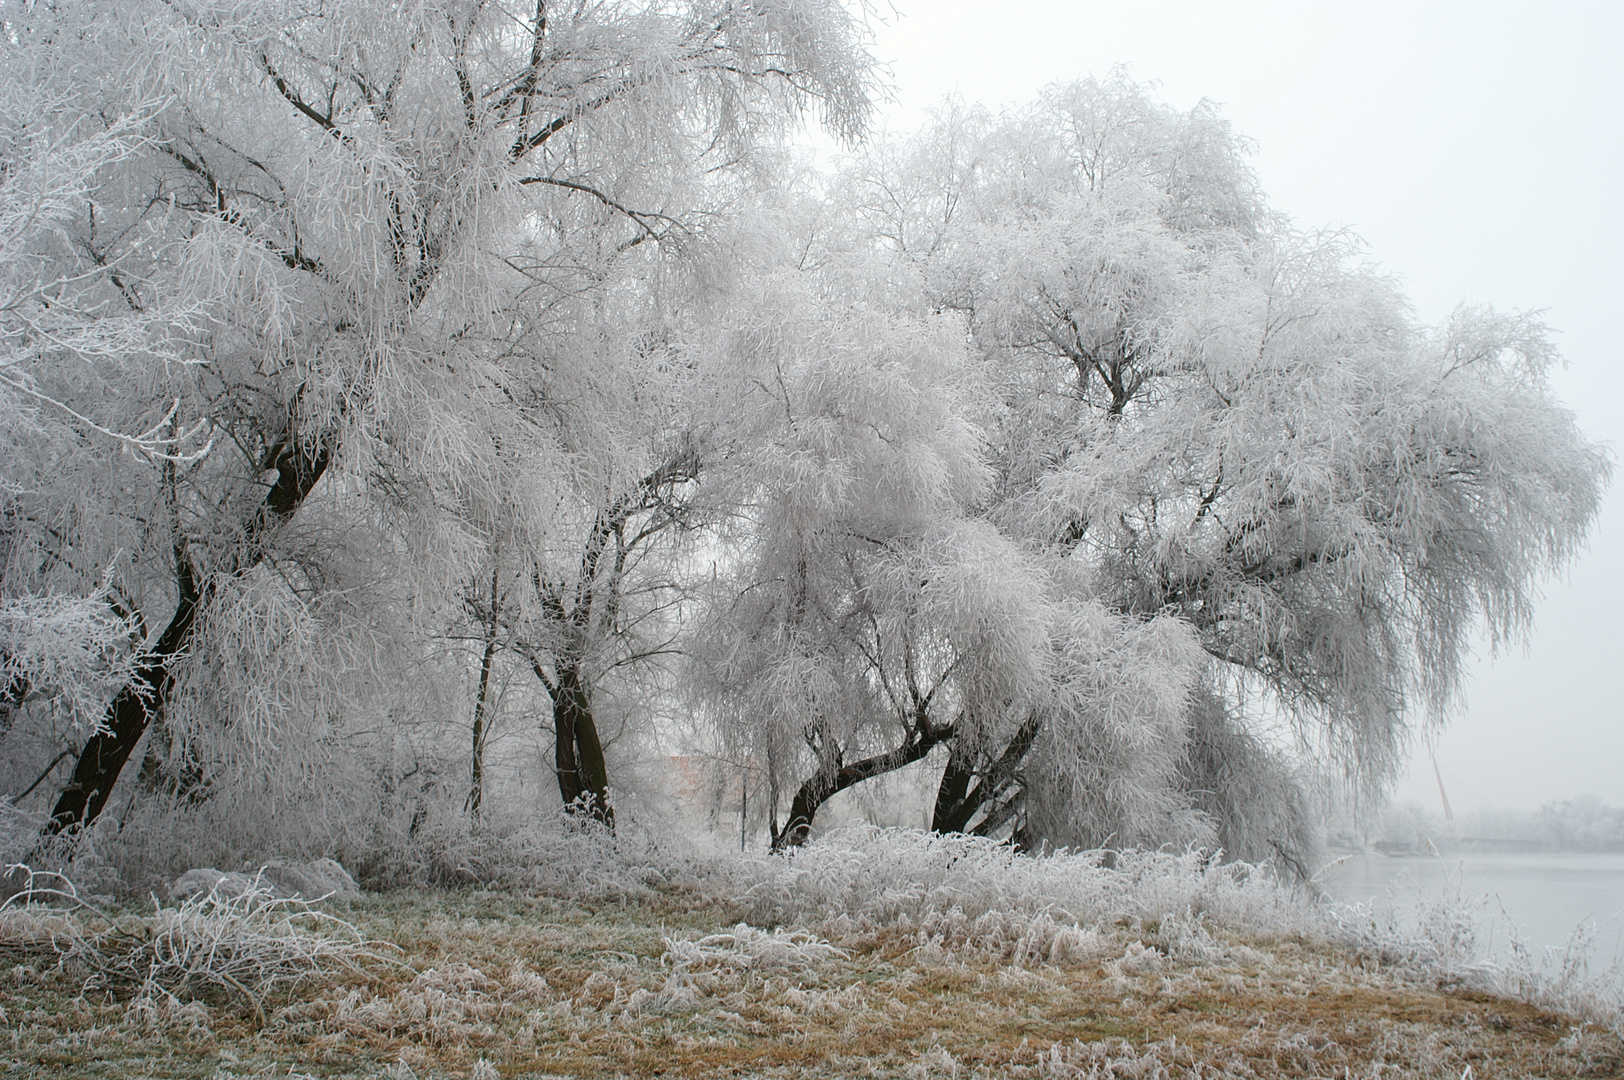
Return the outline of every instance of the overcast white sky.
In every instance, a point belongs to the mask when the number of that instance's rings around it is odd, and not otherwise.
[[[1046,85],[1129,65],[1135,78],[1158,81],[1163,100],[1182,109],[1208,97],[1259,147],[1254,163],[1273,204],[1304,226],[1350,227],[1366,239],[1373,257],[1404,280],[1422,318],[1435,322],[1462,300],[1544,311],[1571,365],[1555,380],[1590,436],[1624,444],[1624,3],[1362,0],[1358,3],[1075,0],[895,0],[896,10],[878,0],[875,53],[890,66],[896,99],[882,114],[885,125],[906,130],[948,93],[993,105],[1026,101]],[[1620,478],[1587,553],[1562,579],[1548,581],[1528,650],[1475,664],[1465,706],[1437,741],[1437,759],[1456,811],[1483,804],[1525,808],[1586,792],[1624,806],[1624,483]],[[1423,747],[1396,795],[1438,808],[1437,787]]]

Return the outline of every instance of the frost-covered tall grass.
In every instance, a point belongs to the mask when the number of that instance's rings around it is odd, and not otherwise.
[[[357,961],[378,956],[349,923],[299,900],[276,899],[268,888],[253,888],[229,898],[210,891],[172,906],[156,906],[147,914],[122,915],[105,912],[81,899],[71,881],[55,873],[25,874],[25,889],[0,906],[0,956],[15,964],[50,969],[80,983],[84,989],[132,993],[132,1013],[163,1014],[187,996],[212,989],[240,996],[264,1024],[263,1002],[268,993],[309,981],[324,982],[339,970],[358,970]]]
[[[1301,890],[1282,884],[1271,872],[1243,863],[1223,863],[1199,851],[1093,851],[1030,856],[984,837],[858,827],[836,830],[789,857],[745,857],[718,870],[737,890],[753,920],[766,924],[816,923],[842,918],[888,924],[956,910],[972,920],[988,914],[1031,917],[1040,915],[1076,924],[1200,916],[1267,934],[1303,933],[1316,925],[1313,906]]]
[[[1593,936],[1581,930],[1560,950],[1543,950],[1520,941],[1509,920],[1459,891],[1414,902],[1416,918],[1378,917],[1369,907],[1332,902],[1263,866],[1217,860],[1199,851],[1095,851],[1026,855],[981,837],[859,827],[835,830],[790,856],[742,857],[712,865],[710,878],[743,904],[751,923],[815,927],[837,944],[879,931],[911,933],[922,946],[1023,960],[1093,951],[1100,932],[1131,926],[1160,952],[1198,963],[1210,949],[1209,926],[1260,939],[1299,938],[1318,941],[1383,964],[1422,984],[1471,986],[1617,1028],[1624,1027],[1624,959],[1600,957]],[[1509,954],[1500,956],[1490,948],[1495,937],[1513,942]]]
[[[1580,932],[1561,950],[1539,950],[1520,941],[1507,920],[1457,889],[1398,915],[1327,900],[1269,866],[1219,860],[1202,851],[1099,850],[1028,855],[986,838],[897,828],[847,827],[823,833],[803,848],[786,854],[701,852],[675,835],[663,839],[629,821],[616,836],[596,824],[539,818],[471,831],[449,820],[426,824],[420,834],[428,863],[401,880],[636,903],[674,894],[717,905],[741,924],[700,941],[703,949],[751,952],[763,931],[804,951],[903,949],[926,963],[957,959],[1035,969],[1051,963],[1097,962],[1119,978],[1256,959],[1274,943],[1295,941],[1346,955],[1350,970],[1373,964],[1400,982],[1439,989],[1462,986],[1535,1004],[1616,1031],[1624,1030],[1624,964],[1598,955],[1593,937]],[[225,967],[211,985],[232,989],[227,975],[244,983],[249,1001],[264,997],[261,985],[235,973],[242,962],[256,979],[327,978],[328,970],[309,956],[341,960],[356,944],[344,924],[303,925],[294,915],[252,900],[238,908],[217,901],[155,912],[153,929],[188,944],[168,961],[152,953],[153,970],[181,972],[194,960]],[[47,925],[82,917],[14,903],[3,919],[7,950],[38,950],[46,940],[70,942],[52,962],[111,972],[133,985],[135,960],[111,958],[103,943],[152,950],[122,929],[112,936],[79,928],[53,938]],[[1491,948],[1510,935],[1510,952]]]

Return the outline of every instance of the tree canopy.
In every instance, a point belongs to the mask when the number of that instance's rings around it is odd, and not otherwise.
[[[235,857],[245,849],[370,853],[380,875],[422,873],[559,803],[605,828],[677,785],[671,750],[706,742],[766,780],[770,843],[801,844],[831,797],[905,766],[931,771],[935,827],[1050,845],[1201,844],[1299,864],[1311,842],[1295,763],[1312,759],[1379,786],[1418,727],[1445,717],[1478,626],[1499,646],[1526,633],[1539,577],[1575,557],[1612,467],[1550,392],[1550,334],[1536,316],[1463,306],[1443,327],[1425,327],[1351,237],[1301,232],[1264,200],[1240,138],[1208,103],[1180,113],[1121,75],[1052,88],[1035,104],[997,114],[951,102],[917,135],[860,143],[876,83],[859,24],[838,2],[322,5],[154,3],[7,5],[0,47],[0,724],[7,793],[37,833],[16,856],[44,856],[97,830],[136,867],[178,858],[181,835]],[[808,175],[782,137],[810,113],[855,147],[839,176]]]
[[[989,454],[998,478],[988,517],[1051,556],[1087,568],[1096,595],[1110,610],[1131,618],[1178,617],[1210,658],[1202,681],[1233,710],[1252,700],[1287,721],[1306,745],[1372,786],[1388,779],[1417,723],[1441,720],[1459,686],[1461,659],[1478,624],[1497,647],[1525,632],[1540,574],[1573,558],[1597,510],[1611,462],[1550,395],[1545,372],[1557,356],[1538,317],[1464,307],[1439,329],[1418,326],[1403,297],[1347,236],[1302,233],[1266,206],[1245,163],[1246,146],[1206,103],[1179,114],[1119,75],[1053,89],[1029,109],[996,116],[951,106],[918,136],[859,161],[845,182],[876,232],[920,267],[939,305],[962,313],[995,384],[1000,411]],[[1112,830],[1098,825],[1061,835],[1098,843]]]

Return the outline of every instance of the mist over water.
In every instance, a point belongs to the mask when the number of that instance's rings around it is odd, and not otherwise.
[[[1587,928],[1592,958],[1604,964],[1624,948],[1624,853],[1468,853],[1464,854],[1397,857],[1374,854],[1353,854],[1330,866],[1318,879],[1318,884],[1335,900],[1371,905],[1378,914],[1393,913],[1401,926],[1415,926],[1419,911],[1442,900],[1471,907],[1494,922],[1493,938],[1488,944],[1491,955],[1503,958],[1509,946],[1508,928],[1515,927],[1522,942],[1538,949],[1562,949],[1582,926]]]

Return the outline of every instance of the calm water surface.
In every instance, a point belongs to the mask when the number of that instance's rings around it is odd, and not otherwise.
[[[1421,903],[1428,904],[1446,896],[1486,902],[1486,911],[1497,916],[1501,909],[1529,944],[1561,948],[1582,922],[1594,926],[1593,955],[1609,959],[1624,946],[1624,854],[1535,854],[1485,853],[1438,857],[1352,856],[1323,872],[1318,882],[1334,899],[1375,905],[1378,910],[1396,912],[1400,922]]]

